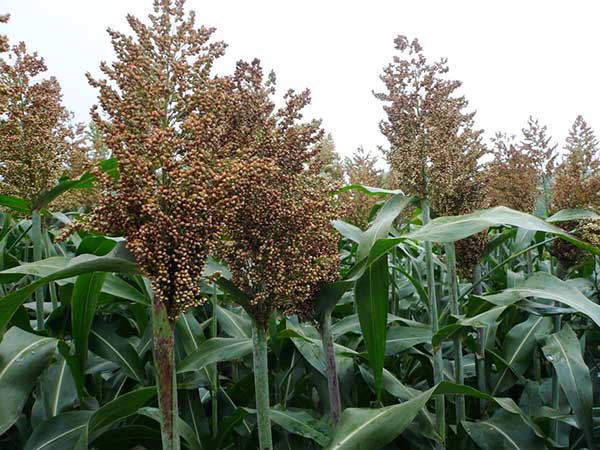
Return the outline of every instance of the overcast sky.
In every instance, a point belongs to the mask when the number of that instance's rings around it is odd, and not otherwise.
[[[452,77],[464,81],[462,90],[477,113],[476,122],[490,137],[496,131],[518,134],[530,114],[541,118],[561,146],[576,115],[581,114],[600,133],[600,1],[580,1],[411,1],[265,1],[187,0],[187,7],[196,10],[199,23],[217,28],[216,37],[230,44],[224,66],[227,71],[237,59],[259,57],[266,68],[276,70],[280,89],[309,87],[313,97],[310,115],[322,118],[326,129],[333,134],[338,150],[342,155],[349,155],[360,145],[372,150],[387,143],[377,127],[384,113],[371,91],[381,89],[379,75],[394,53],[393,40],[397,33],[419,38],[429,58],[448,57]],[[65,105],[75,112],[77,119],[87,121],[89,108],[94,103],[96,94],[84,77],[86,71],[96,72],[100,60],[112,60],[112,52],[105,28],[126,30],[125,13],[146,16],[151,10],[152,0],[0,0],[0,13],[12,13],[10,24],[2,27],[12,41],[23,40],[45,58],[51,72],[62,83]]]

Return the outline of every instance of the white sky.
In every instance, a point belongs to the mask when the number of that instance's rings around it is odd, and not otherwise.
[[[368,1],[217,1],[188,0],[187,7],[196,10],[199,23],[217,28],[216,37],[229,43],[226,63],[229,69],[237,59],[259,57],[265,68],[277,71],[279,89],[310,87],[314,98],[309,115],[322,118],[327,131],[332,131],[339,153],[349,156],[359,144],[370,150],[387,143],[377,127],[383,115],[381,104],[370,93],[381,88],[379,75],[394,53],[393,40],[397,33],[419,38],[429,58],[448,57],[452,77],[464,81],[462,91],[477,111],[476,122],[491,137],[496,130],[518,134],[530,114],[538,116],[561,146],[569,128],[577,114],[582,114],[596,131],[600,130],[600,1],[524,1]],[[63,87],[65,105],[75,112],[77,119],[87,121],[89,108],[94,103],[96,94],[84,77],[86,71],[96,72],[100,60],[113,60],[106,26],[126,31],[125,13],[132,13],[143,18],[151,9],[152,0],[0,0],[0,13],[12,13],[10,24],[0,28],[12,41],[23,40],[45,58],[51,74],[56,75]]]

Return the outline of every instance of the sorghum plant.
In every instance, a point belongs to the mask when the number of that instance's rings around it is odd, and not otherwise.
[[[321,175],[317,144],[321,134],[319,122],[301,123],[302,110],[310,100],[308,90],[299,94],[289,90],[285,97],[285,106],[277,111],[269,97],[275,88],[271,80],[264,82],[260,67],[257,63],[239,65],[235,78],[253,84],[252,92],[261,94],[263,100],[253,103],[261,106],[260,113],[254,114],[254,140],[233,155],[224,180],[230,193],[230,202],[226,212],[225,231],[219,254],[228,264],[232,274],[232,282],[245,298],[239,301],[253,319],[254,369],[260,449],[273,449],[269,416],[269,393],[266,327],[269,319],[275,310],[305,318],[313,316],[315,296],[321,284],[336,279],[338,268],[338,253],[334,230],[329,222],[337,216],[331,198],[333,186]]]
[[[448,68],[446,59],[430,63],[424,55],[420,44],[416,39],[411,42],[404,36],[398,36],[395,41],[396,49],[400,52],[386,68],[381,76],[387,92],[374,94],[377,98],[383,101],[387,119],[380,123],[380,129],[389,141],[390,147],[386,153],[394,181],[405,193],[418,195],[421,200],[424,224],[430,220],[431,211],[440,214],[459,214],[471,211],[480,201],[478,161],[485,152],[485,148],[481,143],[481,130],[474,129],[474,112],[465,112],[468,105],[466,97],[455,95],[462,82],[447,79]],[[432,244],[425,242],[431,326],[434,334],[438,331],[438,309],[435,288]],[[437,431],[442,437],[445,433],[445,409],[443,396],[437,396],[436,403]],[[434,382],[439,383],[443,377],[441,349],[434,349]],[[450,291],[455,292],[456,277],[454,277]],[[460,359],[461,349],[456,347],[456,356]],[[454,256],[453,248],[448,251]],[[464,409],[459,405],[457,411]],[[465,414],[460,412],[457,418]]]
[[[354,153],[351,158],[345,158],[343,162],[343,168],[349,184],[358,184],[366,186],[382,187],[383,181],[383,171],[377,167],[377,157],[369,152],[365,151],[363,147],[359,147]],[[358,191],[349,191],[340,195],[340,202],[344,220],[357,226],[363,230],[367,227],[369,219],[369,214],[377,202],[377,198]]]
[[[42,239],[43,227],[38,196],[55,184],[59,177],[67,150],[67,141],[69,112],[61,105],[62,96],[59,82],[53,77],[35,80],[47,70],[44,60],[35,53],[28,53],[25,43],[21,42],[8,49],[8,41],[3,37],[0,48],[9,52],[0,59],[0,162],[0,193],[20,197],[32,204],[32,220],[30,233],[33,249],[33,261],[42,259],[43,248]],[[41,330],[44,326],[43,296],[41,291],[35,291],[37,328]],[[2,16],[1,21],[6,22],[9,16]]]
[[[487,202],[488,206],[506,206],[513,209],[529,213],[534,212],[538,191],[538,173],[534,157],[520,148],[514,137],[501,133],[496,133],[496,137],[492,139],[493,147],[492,152],[495,158],[487,166],[488,181],[489,179]]]
[[[162,415],[161,426],[164,450],[179,449],[179,439],[176,427],[177,411],[177,393],[174,372],[173,327],[178,315],[201,302],[199,288],[202,269],[220,228],[219,201],[222,197],[217,180],[217,161],[210,152],[218,143],[210,140],[222,127],[218,120],[219,110],[225,97],[222,80],[210,74],[214,61],[224,53],[225,44],[211,41],[212,29],[195,26],[195,14],[185,15],[183,1],[156,0],[148,25],[132,16],[126,18],[136,38],[114,30],[108,30],[117,58],[114,63],[100,65],[105,79],[95,79],[88,75],[91,85],[99,89],[99,105],[92,110],[92,117],[104,137],[106,145],[118,162],[120,177],[116,183],[104,176],[102,197],[92,216],[93,227],[105,233],[124,236],[128,247],[145,275],[152,281],[153,295],[154,354]]]

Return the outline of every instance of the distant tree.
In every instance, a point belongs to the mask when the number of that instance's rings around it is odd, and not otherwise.
[[[351,158],[347,157],[343,160],[343,167],[346,178],[349,184],[357,184],[374,187],[382,187],[383,183],[383,170],[377,167],[378,161],[378,157],[366,151],[361,145],[354,153]],[[357,226],[364,230],[367,226],[369,221],[369,213],[378,201],[377,197],[371,196],[355,190],[342,193],[340,200],[344,220]]]

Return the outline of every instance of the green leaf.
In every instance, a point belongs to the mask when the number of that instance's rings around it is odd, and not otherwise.
[[[89,419],[93,411],[70,411],[51,418],[37,426],[27,441],[24,450],[65,450],[72,449],[86,428]]]
[[[27,201],[18,197],[7,195],[0,195],[0,205],[22,214],[31,215],[32,209],[31,204]]]
[[[349,223],[345,222],[341,220],[336,220],[332,222],[335,229],[345,238],[357,243],[360,243],[363,238],[363,231],[359,228]]]
[[[90,331],[90,347],[94,353],[103,358],[116,364],[124,370],[129,376],[138,381],[144,380],[144,370],[139,356],[133,346],[125,339],[118,335],[107,325],[101,321],[97,321]]]
[[[596,446],[593,434],[592,385],[589,368],[584,362],[579,342],[576,335],[568,324],[565,324],[561,331],[546,337],[542,349],[545,356],[552,364],[555,370],[560,384],[574,412],[579,426],[583,431],[589,448],[593,450]]]
[[[337,426],[331,442],[325,450],[360,450],[364,449],[377,450],[393,440],[402,433],[424,407],[434,393],[434,389],[431,389],[401,404],[376,409],[350,408],[344,410]]]
[[[67,410],[74,408],[78,401],[77,389],[75,381],[68,364],[65,358],[58,354],[57,360],[45,370],[40,379],[41,397],[43,401],[46,418],[50,418],[58,415]]]
[[[228,361],[242,358],[252,352],[252,339],[244,338],[220,338],[219,337],[209,339],[203,342],[198,350],[190,354],[183,360],[179,362],[177,369],[177,373],[181,373],[198,370],[208,365],[224,361]]]
[[[517,377],[523,375],[532,362],[534,350],[537,344],[537,339],[544,335],[548,334],[552,328],[552,320],[548,317],[530,316],[527,320],[515,326],[509,331],[505,337],[502,345],[503,349],[503,357],[508,366],[503,368],[495,379],[491,391],[492,395],[502,392],[514,385],[516,375]]]
[[[387,256],[383,256],[370,267],[365,272],[357,282],[355,288],[355,303],[367,352],[369,356],[370,365],[374,373],[377,393],[379,398],[381,390],[381,380],[385,355],[389,287],[389,277]]]
[[[13,326],[5,335],[0,345],[0,399],[2,399],[2,406],[0,410],[0,435],[6,432],[17,420],[38,378],[53,356],[57,345],[56,339],[40,336],[26,332]]]
[[[244,312],[236,313],[230,310],[217,305],[217,320],[223,329],[229,336],[237,338],[251,338],[252,334],[251,329],[251,319]]]
[[[560,228],[532,215],[521,212],[502,206],[478,211],[473,213],[460,216],[439,217],[419,229],[403,237],[421,241],[430,241],[444,243],[457,241],[478,233],[492,227],[501,226],[513,226],[528,230],[547,232],[558,236],[577,246],[594,254],[600,254],[600,249],[590,244],[580,241]]]
[[[574,221],[586,219],[596,219],[600,217],[599,215],[592,211],[584,209],[566,209],[562,210],[547,218],[546,221],[552,223],[568,221]]]
[[[137,265],[129,260],[108,256],[99,257],[92,255],[81,255],[70,260],[68,264],[62,268],[48,274],[26,286],[11,293],[0,299],[0,330],[5,329],[12,317],[21,305],[39,288],[53,281],[74,277],[85,273],[100,272],[137,273]],[[28,266],[30,267],[35,264],[42,266],[47,265],[46,260],[41,260]]]
[[[107,403],[95,411],[90,418],[77,444],[77,450],[81,450],[86,449],[91,442],[104,431],[119,421],[135,414],[151,400],[157,395],[157,387],[147,387],[129,392]]]
[[[201,443],[197,437],[193,429],[182,419],[178,416],[177,423],[178,431],[181,437],[188,445],[191,450],[202,450],[203,448]],[[143,415],[150,418],[160,424],[160,420],[161,414],[159,408],[149,407],[144,407],[138,410],[138,414]]]
[[[504,413],[485,421],[473,422],[462,422],[462,425],[470,436],[482,450],[548,450],[543,440],[534,434],[523,422],[518,416]]]
[[[357,260],[359,261],[365,258],[369,255],[374,244],[379,240],[387,237],[397,216],[413,201],[413,197],[405,196],[401,194],[396,194],[385,203],[378,213],[373,222],[363,234],[359,243],[357,251]]]
[[[339,193],[351,190],[357,190],[363,193],[370,195],[382,196],[391,195],[403,195],[403,192],[400,190],[391,190],[375,187],[366,186],[359,184],[350,184],[352,185],[347,185],[341,188],[337,192]]]
[[[92,272],[78,276],[74,285],[71,304],[71,314],[73,338],[76,350],[76,356],[80,363],[81,367],[85,367],[88,351],[88,346],[89,336],[100,294],[106,275],[105,273]]]
[[[412,327],[395,327],[390,328],[387,333],[386,345],[385,350],[386,355],[393,355],[402,352],[420,344],[427,343],[431,344],[432,338],[432,332],[430,328]]]
[[[270,417],[272,421],[288,432],[294,434],[310,439],[316,442],[321,446],[325,446],[329,441],[329,430],[327,425],[321,421],[315,418],[305,410],[291,410],[279,408],[272,408],[270,411]]]
[[[514,304],[526,298],[533,297],[557,301],[566,305],[585,315],[600,326],[600,306],[594,303],[582,294],[579,290],[568,283],[547,273],[539,272],[531,276],[519,287],[507,289],[497,294],[487,295],[480,297],[489,302],[500,306],[504,306]]]

